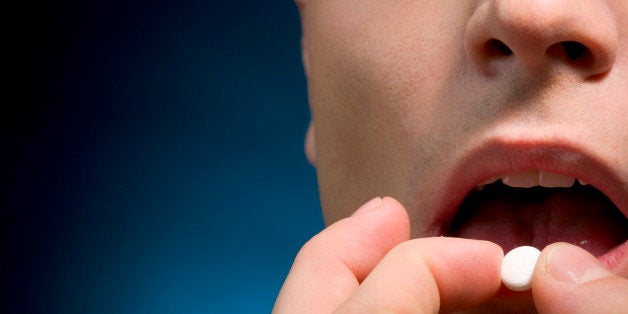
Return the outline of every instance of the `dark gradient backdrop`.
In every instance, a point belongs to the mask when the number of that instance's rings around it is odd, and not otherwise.
[[[0,116],[0,236],[0,313],[268,313],[298,248],[322,227],[314,172],[302,154],[302,139],[309,118],[304,75],[300,65],[299,44],[300,28],[297,9],[290,0],[186,1],[97,0],[93,1],[42,1],[3,5],[3,89]]]

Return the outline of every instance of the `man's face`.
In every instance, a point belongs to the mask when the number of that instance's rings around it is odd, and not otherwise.
[[[533,245],[542,249],[548,243],[563,241],[577,244],[597,255],[616,272],[628,277],[627,231],[628,193],[628,4],[625,0],[587,1],[338,0],[299,0],[304,31],[304,53],[315,138],[307,147],[314,151],[324,217],[327,225],[347,216],[362,203],[375,196],[393,196],[402,203],[409,213],[413,237],[446,235],[492,240],[507,250],[520,245]],[[569,188],[510,188],[499,181],[474,194],[475,187],[498,178],[510,185],[569,185]],[[582,186],[573,179],[579,179],[591,185]]]

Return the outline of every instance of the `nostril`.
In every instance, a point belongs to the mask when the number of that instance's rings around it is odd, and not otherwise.
[[[577,42],[571,41],[566,41],[561,43],[562,46],[568,58],[572,60],[576,60],[580,58],[584,57],[588,50],[585,46]]]
[[[591,51],[584,45],[578,42],[572,41],[563,41],[553,45],[548,48],[547,53],[551,57],[559,59],[575,65],[586,66],[590,65],[592,63],[593,59]]]
[[[513,54],[513,51],[503,42],[499,40],[495,39],[490,39],[485,43],[484,48],[487,56],[492,57],[505,56],[509,56]]]

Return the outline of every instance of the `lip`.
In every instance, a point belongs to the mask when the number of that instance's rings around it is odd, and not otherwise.
[[[617,174],[622,168],[621,164],[612,164],[593,152],[580,145],[571,143],[553,143],[546,140],[520,140],[492,139],[482,143],[466,153],[446,176],[444,188],[437,197],[437,206],[431,230],[438,234],[444,234],[457,212],[463,200],[474,187],[491,178],[503,174],[535,169],[564,175],[585,181],[606,195],[624,215],[628,218],[628,183]],[[599,258],[606,263],[610,268],[613,260],[617,262],[617,257],[624,256],[628,247],[627,241]]]

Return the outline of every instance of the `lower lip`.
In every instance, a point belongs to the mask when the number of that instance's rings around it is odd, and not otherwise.
[[[617,246],[598,258],[611,272],[615,273],[619,273],[628,272],[628,240],[623,243]]]

